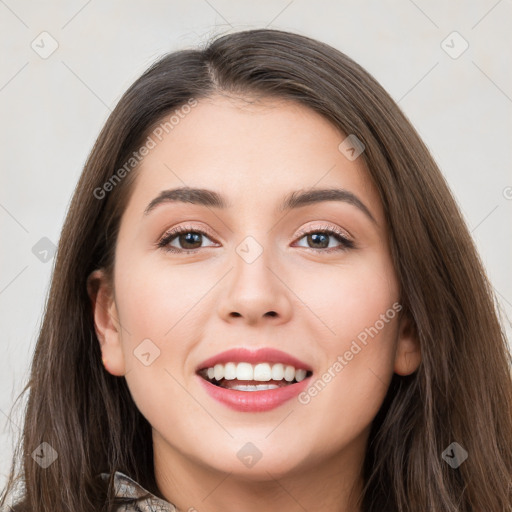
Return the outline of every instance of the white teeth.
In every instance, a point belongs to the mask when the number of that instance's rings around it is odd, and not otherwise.
[[[242,363],[238,363],[236,371],[236,379],[239,380],[253,380],[253,373],[254,375],[253,367],[250,363],[246,363],[240,362]]]
[[[232,380],[237,378],[237,366],[233,363],[227,363],[224,368],[224,378],[227,380]]]
[[[221,380],[224,376],[224,369],[223,365],[219,364],[216,364],[214,367],[214,376],[217,381]]]
[[[278,381],[283,379],[288,382],[296,381],[299,382],[305,379],[308,371],[304,369],[297,369],[293,366],[280,363],[273,364],[267,363],[259,363],[255,365],[245,362],[236,363],[232,362],[224,364],[217,364],[202,371],[203,376],[207,377],[210,381],[214,380],[219,381],[223,379],[230,380],[258,381],[263,382],[273,380]],[[258,390],[256,386],[252,385],[249,389],[243,389],[247,391]],[[272,389],[277,385],[270,385],[274,387],[266,387],[263,389]],[[237,385],[230,389],[238,389]]]
[[[263,384],[261,385],[235,385],[229,388],[229,389],[241,391],[260,391],[272,389],[276,389],[280,386],[273,384],[267,385]]]
[[[305,378],[307,374],[306,370],[300,369],[295,371],[295,379],[298,381],[296,382],[300,382],[305,379]]]
[[[271,380],[271,368],[269,364],[265,363],[260,363],[262,364],[257,364],[254,368],[254,373],[253,380],[260,381],[267,381]]]
[[[272,376],[272,380],[282,380],[284,377],[284,368],[283,364],[279,363],[277,364],[273,364],[271,372]]]
[[[295,368],[292,366],[286,366],[284,372],[284,376],[285,380],[289,382],[293,381],[293,380],[295,376]]]

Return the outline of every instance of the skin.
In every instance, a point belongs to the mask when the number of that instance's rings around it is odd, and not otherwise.
[[[346,136],[320,115],[294,102],[263,99],[252,101],[223,96],[203,100],[142,160],[133,191],[123,216],[116,248],[113,289],[101,268],[89,277],[97,333],[106,371],[125,377],[137,407],[152,425],[156,481],[163,496],[180,510],[215,511],[361,511],[354,498],[362,487],[361,471],[371,424],[380,407],[394,372],[404,376],[415,371],[420,363],[419,346],[409,319],[395,315],[307,405],[293,399],[270,411],[254,413],[233,411],[204,393],[194,368],[206,358],[233,347],[275,347],[309,363],[314,370],[313,380],[321,378],[364,329],[372,325],[401,298],[387,240],[387,228],[380,199],[369,177],[362,157],[350,162],[337,148]],[[284,214],[275,211],[285,195],[294,190],[334,186],[351,191],[366,205],[376,223],[351,203],[332,201],[308,205]],[[233,206],[225,210],[177,202],[160,205],[144,216],[146,207],[162,190],[185,186],[212,189],[224,195]],[[190,226],[210,233],[193,253],[177,237],[170,243],[182,253],[167,252],[155,245],[172,226]],[[300,229],[317,233],[327,226],[343,230],[357,246],[346,250],[331,234],[328,245],[343,250],[329,252],[300,233]],[[264,249],[261,255],[249,265],[235,249],[249,235]],[[161,353],[149,366],[143,365],[133,352],[148,337]],[[263,454],[253,467],[243,465],[236,453],[249,441]]]

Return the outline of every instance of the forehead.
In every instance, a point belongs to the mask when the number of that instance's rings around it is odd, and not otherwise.
[[[241,203],[263,208],[262,199],[270,205],[291,191],[299,189],[341,187],[358,194],[365,202],[376,219],[382,216],[379,198],[370,180],[363,158],[350,161],[338,147],[347,136],[328,120],[308,107],[293,101],[270,98],[215,96],[201,100],[158,138],[151,134],[155,144],[141,162],[132,199],[149,202],[164,189],[186,186],[206,188],[217,191],[228,198],[230,203]]]

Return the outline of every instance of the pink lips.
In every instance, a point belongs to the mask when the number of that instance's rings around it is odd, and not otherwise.
[[[240,412],[261,412],[270,410],[279,406],[291,399],[305,389],[309,384],[311,376],[306,378],[300,382],[269,390],[257,391],[240,391],[217,386],[197,375],[200,383],[211,397],[230,408]],[[247,362],[252,364],[263,363],[280,363],[293,366],[297,369],[302,369],[312,372],[311,366],[284,352],[270,348],[265,348],[254,351],[244,348],[238,348],[223,352],[204,361],[197,367],[196,371],[215,366],[215,364],[224,364],[230,362]]]
[[[262,412],[270,410],[281,405],[303,391],[309,384],[311,377],[308,377],[301,382],[274,389],[261,391],[240,391],[222,388],[213,384],[199,376],[197,376],[205,390],[211,397],[234,410],[241,412]],[[266,384],[262,381],[261,384]]]

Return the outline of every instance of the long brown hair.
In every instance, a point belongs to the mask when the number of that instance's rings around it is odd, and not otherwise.
[[[124,378],[115,377],[104,370],[86,285],[88,275],[97,268],[112,270],[114,249],[120,221],[138,169],[130,170],[104,194],[98,192],[126,163],[162,119],[189,102],[221,93],[281,98],[295,101],[323,115],[345,134],[355,134],[365,145],[363,156],[383,204],[404,312],[411,318],[421,346],[422,361],[417,371],[408,377],[394,375],[386,397],[372,425],[364,467],[363,512],[510,512],[512,472],[512,404],[511,355],[497,313],[494,294],[467,228],[446,183],[423,142],[399,108],[372,76],[340,51],[315,40],[285,31],[258,29],[219,36],[203,48],[170,53],[156,62],[124,94],[100,133],[79,180],[62,230],[46,311],[32,362],[30,379],[22,394],[28,392],[23,432],[2,501],[20,484],[23,489],[19,511],[82,512],[107,509],[107,492],[96,476],[101,472],[123,471],[159,497],[154,477],[151,427],[134,404]],[[59,454],[57,460],[44,471],[30,454],[45,441]],[[468,458],[456,468],[446,462],[442,454],[455,441],[468,453]]]

